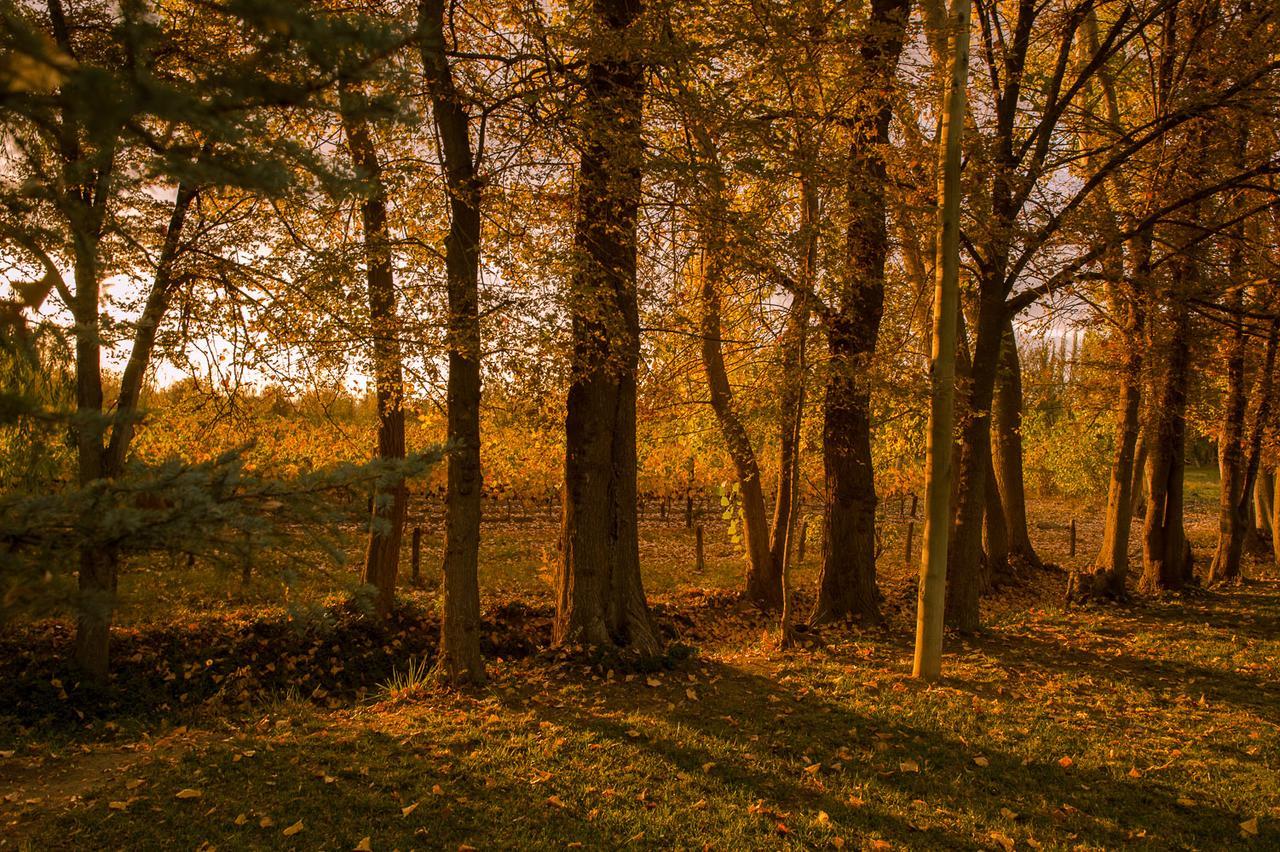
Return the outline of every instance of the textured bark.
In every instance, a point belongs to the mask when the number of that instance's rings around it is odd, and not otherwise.
[[[779,469],[770,540],[770,557],[772,572],[780,578],[790,558],[788,551],[791,530],[800,518],[799,473],[800,429],[797,424],[802,423],[805,398],[806,349],[810,310],[807,294],[812,291],[816,281],[817,258],[818,208],[819,199],[812,180],[801,177],[801,230],[804,246],[801,268],[800,294],[794,296],[781,343],[781,359]],[[801,529],[799,560],[803,560],[805,530]]]
[[[1125,597],[1129,563],[1129,547],[1135,501],[1133,492],[1141,463],[1137,457],[1141,411],[1144,319],[1141,304],[1135,299],[1130,299],[1127,304],[1123,338],[1124,358],[1120,380],[1120,390],[1116,421],[1115,456],[1112,466],[1102,545],[1093,567],[1096,574],[1095,590],[1114,599]]]
[[[1146,470],[1148,505],[1144,525],[1142,591],[1149,593],[1179,590],[1185,587],[1192,577],[1193,568],[1191,550],[1185,536],[1183,512],[1186,425],[1185,418],[1187,381],[1189,365],[1189,318],[1187,308],[1182,298],[1171,299],[1169,323],[1172,333],[1167,343],[1168,359],[1153,396],[1148,433],[1148,454]]]
[[[1019,356],[1011,319],[1005,325],[993,402],[992,423],[992,470],[996,492],[1004,515],[1004,524],[1007,530],[1007,555],[1004,560],[993,563],[993,567],[1018,565],[1037,568],[1041,562],[1030,540],[1028,527],[1023,466],[1022,425],[1023,392]]]
[[[1275,320],[1270,325],[1263,361],[1252,394],[1254,405],[1248,433],[1244,434],[1245,409],[1244,376],[1244,359],[1245,339],[1242,326],[1238,329],[1239,341],[1233,339],[1231,362],[1239,349],[1239,412],[1233,407],[1237,404],[1235,387],[1229,387],[1227,415],[1239,414],[1239,426],[1228,422],[1224,414],[1223,437],[1220,446],[1221,487],[1219,544],[1209,571],[1209,583],[1230,582],[1240,578],[1241,555],[1250,531],[1250,508],[1260,480],[1259,472],[1263,437],[1270,419],[1273,391],[1273,376],[1277,354],[1278,330]],[[1236,453],[1228,453],[1223,446],[1231,433],[1238,433]],[[1233,385],[1237,366],[1232,362],[1229,366],[1229,386]],[[1232,502],[1227,505],[1228,479],[1232,484]],[[1237,469],[1227,473],[1231,464]]]
[[[723,356],[719,290],[723,283],[725,245],[713,225],[703,230],[710,232],[705,245],[700,284],[701,326],[701,353],[709,388],[710,402],[736,472],[748,562],[745,586],[746,597],[762,609],[776,609],[782,605],[780,574],[775,576],[771,556],[768,523],[759,468],[749,435],[737,412]]]
[[[995,453],[990,456],[985,488],[986,492],[984,509],[983,530],[982,592],[989,592],[1012,579],[1011,568],[1010,530],[1007,525],[1006,508],[993,466]]]
[[[387,216],[387,201],[377,152],[364,117],[360,95],[345,86],[341,94],[342,119],[354,165],[369,188],[361,207],[368,303],[373,355],[373,367],[378,423],[378,454],[381,459],[396,460],[405,458],[402,367],[399,349],[395,291]],[[372,501],[372,516],[361,581],[376,589],[375,605],[378,616],[387,617],[393,606],[408,493],[402,480],[376,491]]]
[[[1209,570],[1209,582],[1223,582],[1237,577],[1247,518],[1248,501],[1253,497],[1245,489],[1245,463],[1244,438],[1246,409],[1245,388],[1245,365],[1247,342],[1242,321],[1236,323],[1229,340],[1225,360],[1226,364],[1227,392],[1219,429],[1218,456],[1220,474],[1219,533],[1217,545]],[[1232,306],[1238,315],[1243,306],[1242,293],[1237,289]]]
[[[480,647],[481,616],[478,577],[478,558],[482,507],[481,424],[481,333],[479,317],[479,293],[481,222],[481,187],[471,146],[469,117],[455,84],[445,46],[445,0],[423,0],[419,6],[420,46],[444,168],[451,220],[445,241],[448,311],[446,343],[450,357],[447,393],[447,438],[452,448],[447,461],[441,636],[437,672],[450,683],[480,683],[486,678]]]
[[[572,363],[566,415],[566,450],[561,563],[557,579],[557,608],[552,640],[559,645],[625,646],[650,656],[662,648],[647,605],[640,574],[636,509],[636,377],[640,335],[636,283],[636,221],[640,197],[642,161],[641,116],[644,87],[643,68],[627,45],[641,5],[633,0],[595,0],[593,7],[598,29],[587,63],[582,127],[585,144],[580,167],[575,243],[577,258],[570,284]]]
[[[861,52],[863,62],[877,83],[869,87],[853,122],[846,188],[849,220],[846,231],[846,267],[836,289],[832,316],[827,321],[829,372],[824,407],[823,452],[826,478],[823,557],[813,623],[852,617],[871,624],[880,620],[875,560],[875,512],[877,500],[871,456],[870,371],[884,305],[885,267],[889,251],[886,217],[887,173],[882,151],[889,141],[889,126],[892,110],[888,97],[902,47],[909,10],[907,0],[874,0]]]

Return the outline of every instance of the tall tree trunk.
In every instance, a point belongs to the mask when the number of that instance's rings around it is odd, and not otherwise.
[[[913,676],[930,682],[940,676],[951,517],[953,421],[956,379],[957,323],[959,311],[959,262],[962,149],[969,53],[970,3],[959,0],[950,15],[951,75],[943,107],[942,133],[939,146],[938,227],[936,254],[930,385],[931,399],[926,455],[925,510],[913,669]]]
[[[1264,356],[1253,394],[1255,405],[1248,434],[1238,436],[1236,457],[1230,460],[1238,470],[1227,477],[1226,449],[1220,445],[1220,466],[1224,469],[1220,494],[1226,496],[1228,477],[1238,486],[1231,506],[1220,506],[1220,534],[1218,548],[1209,572],[1209,583],[1228,582],[1239,579],[1242,550],[1249,533],[1249,510],[1259,479],[1263,436],[1268,426],[1273,394],[1273,376],[1277,354],[1278,322],[1273,320],[1270,325]],[[1244,424],[1243,352],[1244,346],[1243,317],[1237,333],[1241,341],[1233,341],[1231,358],[1234,359],[1237,346],[1241,351],[1240,366],[1240,433]],[[1224,417],[1223,442],[1227,440],[1229,430],[1236,430]],[[1235,388],[1230,389],[1228,410],[1235,404]],[[1229,364],[1229,384],[1234,380],[1236,364]],[[1229,510],[1230,518],[1222,517]]]
[[[800,508],[799,485],[799,463],[801,428],[804,407],[806,350],[810,311],[807,294],[813,291],[816,277],[819,198],[813,181],[806,176],[801,177],[801,233],[804,247],[801,265],[802,284],[793,298],[781,344],[780,439],[778,480],[770,540],[771,562],[773,572],[780,577],[789,557],[787,551],[790,529],[799,518]]]
[[[1171,299],[1169,323],[1168,359],[1152,398],[1151,425],[1148,431],[1147,486],[1148,505],[1144,525],[1142,592],[1153,593],[1182,589],[1192,577],[1192,560],[1190,548],[1185,536],[1183,510],[1185,455],[1185,415],[1189,361],[1189,315],[1183,296],[1177,294]]]
[[[437,671],[449,683],[480,683],[486,678],[480,647],[481,616],[478,576],[478,558],[482,507],[481,426],[481,335],[478,292],[480,268],[481,215],[481,187],[472,150],[468,115],[455,84],[445,47],[445,0],[423,0],[419,7],[421,50],[444,167],[450,212],[450,228],[445,240],[448,310],[446,341],[449,353],[449,373],[447,393],[447,438],[452,448],[447,465],[441,640]]]
[[[361,204],[370,328],[372,336],[373,365],[378,421],[378,454],[381,459],[396,460],[405,458],[402,368],[398,338],[399,333],[385,190],[382,182],[381,165],[363,113],[362,96],[345,86],[340,94],[342,119],[355,168],[368,185],[368,194]],[[374,494],[372,517],[361,582],[376,588],[375,606],[379,617],[386,617],[393,607],[399,558],[408,495],[403,480],[398,480]]]
[[[1028,527],[1023,466],[1022,423],[1023,393],[1019,355],[1012,322],[1009,318],[1005,327],[993,404],[992,431],[992,447],[994,483],[1003,512],[1008,538],[1008,566],[1038,567],[1041,563],[1030,540]]]
[[[1237,289],[1232,301],[1235,322],[1226,353],[1227,394],[1220,425],[1218,447],[1220,477],[1219,532],[1217,547],[1209,569],[1209,582],[1220,582],[1237,577],[1247,515],[1248,502],[1252,496],[1244,488],[1244,438],[1246,409],[1245,386],[1245,366],[1247,343],[1243,317],[1239,316],[1243,308],[1243,293]],[[1241,506],[1246,510],[1243,516],[1240,511]]]
[[[701,353],[709,388],[710,403],[719,425],[736,472],[748,562],[745,587],[746,597],[762,609],[776,609],[782,605],[780,575],[775,575],[770,552],[769,531],[759,468],[750,437],[735,408],[732,390],[723,356],[719,290],[723,283],[726,248],[717,224],[708,224],[704,230],[705,243],[700,276],[701,332]]]
[[[640,336],[636,281],[636,229],[643,159],[641,118],[644,83],[643,65],[635,56],[633,26],[641,11],[637,0],[593,0],[598,32],[588,52],[582,127],[585,143],[580,166],[576,231],[576,265],[571,278],[572,362],[567,404],[562,560],[557,579],[557,609],[552,638],[557,645],[627,646],[643,654],[658,654],[661,644],[647,605],[640,575],[636,507],[636,377]]]
[[[977,631],[980,621],[980,597],[983,585],[982,527],[987,495],[986,486],[991,463],[991,408],[1006,315],[1003,284],[999,280],[980,283],[972,356],[968,369],[959,377],[962,385],[957,448],[954,518],[949,548],[946,617],[949,625],[964,632]]]
[[[1115,456],[1112,466],[1102,545],[1094,563],[1094,570],[1098,577],[1094,590],[1114,599],[1125,597],[1129,562],[1129,546],[1135,500],[1133,490],[1138,481],[1137,470],[1143,462],[1138,459],[1142,387],[1144,317],[1142,304],[1136,297],[1127,300],[1122,344],[1124,349],[1116,423]]]
[[[861,50],[862,60],[876,80],[855,118],[849,154],[846,190],[849,220],[846,232],[846,268],[837,290],[833,314],[827,322],[829,370],[824,411],[823,450],[826,481],[823,558],[817,599],[811,621],[818,623],[832,619],[855,618],[871,624],[880,620],[875,560],[875,513],[877,501],[871,452],[870,371],[884,305],[885,269],[889,248],[886,219],[887,173],[882,151],[889,141],[889,125],[893,109],[888,98],[903,42],[909,9],[907,0],[874,0]]]

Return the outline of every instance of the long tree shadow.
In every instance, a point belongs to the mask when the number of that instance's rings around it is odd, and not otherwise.
[[[1155,778],[1136,782],[1111,769],[1065,771],[1055,761],[1031,762],[986,746],[983,767],[974,764],[974,746],[964,741],[941,715],[932,726],[909,725],[882,712],[863,713],[837,701],[814,697],[770,703],[769,696],[779,696],[778,682],[732,666],[710,663],[720,689],[676,710],[643,694],[631,707],[632,716],[648,716],[652,721],[636,738],[635,722],[583,706],[552,706],[520,699],[515,704],[544,720],[578,727],[621,746],[642,749],[670,764],[674,773],[698,776],[713,762],[716,782],[746,798],[763,800],[776,811],[825,811],[834,823],[911,848],[990,848],[992,830],[1009,822],[1008,809],[1016,810],[1018,830],[1042,840],[1078,841],[1117,847],[1144,836],[1173,847],[1235,836],[1235,815],[1214,806],[1185,807],[1174,790]],[[819,760],[852,745],[857,748],[834,774],[806,776],[801,756]],[[604,686],[601,707],[618,709],[636,690]],[[927,802],[937,815],[902,815],[911,802]],[[895,761],[909,754],[922,772],[902,771]],[[895,748],[879,752],[879,734],[891,735]],[[849,790],[863,791],[851,802]]]

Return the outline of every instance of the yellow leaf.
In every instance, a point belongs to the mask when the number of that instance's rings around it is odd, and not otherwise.
[[[270,827],[274,825],[273,819],[269,816],[265,816],[260,819],[259,824],[260,828],[266,828]]]
[[[990,764],[989,759],[984,756],[977,756],[972,759],[974,764],[980,767],[988,767]]]
[[[132,779],[127,781],[125,785],[126,789],[132,791],[142,786],[146,782],[141,779]]]
[[[1257,836],[1259,832],[1259,822],[1258,818],[1254,817],[1239,824],[1243,836]]]
[[[244,826],[247,822],[247,815],[243,813],[239,813],[233,822],[237,826]]]
[[[900,771],[906,773],[920,773],[920,768],[918,762],[912,759],[908,759],[900,762]]]
[[[843,849],[845,845],[845,841],[843,837],[838,836],[831,838],[830,842],[833,848],[839,849]]]
[[[816,763],[806,767],[804,771],[812,775],[816,775],[820,772],[821,768],[821,763]]]
[[[820,825],[830,825],[830,817],[828,813],[820,810],[814,820]]]
[[[1004,834],[999,832],[993,832],[990,836],[995,843],[1007,852],[1012,852],[1015,848],[1015,843],[1011,838]]]
[[[354,848],[352,852],[372,852],[371,836],[364,836],[357,844]]]
[[[182,800],[198,799],[202,796],[202,792],[200,790],[189,788],[185,788],[176,793],[176,798]]]
[[[420,802],[416,802],[401,809],[402,813],[402,816],[408,816],[419,806]]]
[[[566,807],[565,803],[556,795],[552,795],[547,798],[547,803],[557,808],[561,808],[562,809]]]
[[[1057,763],[1063,768],[1067,768],[1071,767],[1074,763],[1073,759],[1068,756],[1063,756]]]
[[[127,810],[127,803],[123,801],[111,801],[108,806],[110,810],[121,811]]]
[[[290,837],[297,835],[303,830],[303,821],[301,820],[285,828],[282,832],[283,836]]]

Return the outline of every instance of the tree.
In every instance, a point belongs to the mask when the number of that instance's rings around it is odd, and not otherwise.
[[[569,285],[572,326],[571,378],[566,405],[562,559],[557,578],[557,609],[552,638],[557,645],[584,644],[607,647],[627,647],[647,656],[657,653],[662,645],[648,609],[640,573],[636,508],[636,372],[640,341],[636,269],[636,226],[644,155],[641,134],[644,70],[639,54],[640,3],[635,0],[593,0],[581,124],[584,146],[580,162],[575,241],[576,256]]]
[[[952,454],[959,291],[962,137],[967,106],[970,5],[966,0],[956,0],[948,16],[951,72],[943,107],[939,151],[938,227],[931,377],[931,402],[927,451],[925,515],[913,677],[934,681],[940,676],[948,561],[948,540],[951,522]]]
[[[450,452],[448,467],[441,647],[438,668],[449,682],[482,682],[485,676],[479,645],[480,613],[478,559],[483,479],[480,460],[481,349],[478,288],[480,268],[481,212],[481,186],[471,145],[470,118],[456,85],[445,46],[445,9],[443,0],[423,0],[419,6],[421,53],[429,87],[449,199],[450,222],[445,244],[448,308],[449,373],[447,399]]]

